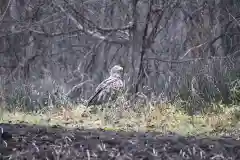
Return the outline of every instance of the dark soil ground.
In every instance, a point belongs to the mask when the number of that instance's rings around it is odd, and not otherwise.
[[[98,159],[105,160],[161,160],[198,160],[202,159],[207,160],[240,160],[240,141],[236,136],[216,138],[184,137],[175,134],[163,135],[159,133],[148,132],[148,133],[119,132],[98,130],[68,129],[57,126],[50,127],[22,124],[0,124],[0,126],[4,128],[4,130],[13,134],[13,138],[7,141],[7,148],[4,144],[0,144],[0,153],[1,159],[24,159],[29,160],[36,159],[55,160],[59,159],[78,160],[94,160]]]

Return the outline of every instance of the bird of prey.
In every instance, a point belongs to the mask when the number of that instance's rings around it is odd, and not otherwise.
[[[116,100],[118,95],[123,91],[124,85],[122,78],[123,70],[123,69],[120,65],[116,65],[110,69],[110,76],[99,84],[95,90],[95,91],[91,97],[87,100],[86,105],[87,106],[95,105],[99,105],[105,103],[109,102],[107,101],[112,101]]]

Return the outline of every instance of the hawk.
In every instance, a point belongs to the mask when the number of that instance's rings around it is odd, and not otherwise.
[[[120,65],[116,65],[110,69],[110,76],[99,84],[95,90],[95,91],[91,97],[87,100],[86,105],[88,106],[95,105],[99,105],[105,103],[109,102],[107,101],[112,101],[116,100],[119,93],[123,91],[124,85],[122,78],[123,70],[123,69]]]

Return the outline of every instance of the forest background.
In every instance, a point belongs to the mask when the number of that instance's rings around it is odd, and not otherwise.
[[[91,95],[98,84],[109,75],[109,69],[117,63],[124,67],[124,79],[126,87],[125,95],[126,101],[131,102],[132,107],[137,104],[137,108],[142,112],[148,112],[140,107],[156,106],[163,103],[179,109],[184,109],[192,115],[204,110],[212,110],[217,106],[217,112],[222,111],[222,107],[227,108],[239,106],[240,98],[240,55],[239,51],[240,33],[240,15],[239,11],[240,1],[235,0],[129,0],[16,0],[0,0],[0,7],[0,89],[1,105],[9,111],[17,109],[26,112],[46,108],[51,105],[62,106],[67,102],[65,95],[75,85],[80,85],[76,98],[87,99]]]

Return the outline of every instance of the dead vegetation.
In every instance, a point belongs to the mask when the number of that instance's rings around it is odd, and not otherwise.
[[[238,114],[237,106],[228,108],[218,109],[218,113],[210,112],[192,117],[188,115],[182,110],[176,109],[174,106],[166,105],[157,106],[144,112],[139,109],[139,113],[131,109],[127,109],[118,111],[115,108],[113,113],[110,108],[105,111],[91,112],[87,113],[83,106],[79,106],[57,109],[52,109],[43,113],[26,113],[17,111],[13,112],[2,111],[2,123],[0,126],[13,135],[12,139],[7,141],[7,147],[1,143],[0,151],[2,159],[73,159],[86,159],[90,160],[95,159],[100,159],[105,160],[109,159],[124,160],[132,159],[151,160],[153,159],[174,160],[201,159],[206,160],[211,159],[215,160],[236,159],[240,159],[240,153],[238,153],[240,142],[238,136],[239,131]],[[122,113],[121,117],[117,117],[119,112]]]
[[[212,138],[196,137],[184,137],[176,134],[170,133],[163,135],[161,133],[153,132],[124,132],[108,131],[100,129],[67,129],[63,127],[57,126],[48,127],[36,125],[16,124],[1,124],[5,130],[11,132],[14,138],[8,141],[8,147],[1,146],[0,151],[2,159],[67,159],[71,160],[75,159],[88,160],[100,159],[105,160],[109,159],[124,160],[132,159],[151,160],[156,159],[173,160],[185,160],[190,159],[201,160],[199,159],[206,160],[211,159],[215,160],[232,159],[239,159],[240,155],[239,151],[240,147],[240,143],[239,138],[232,135],[231,137]]]

